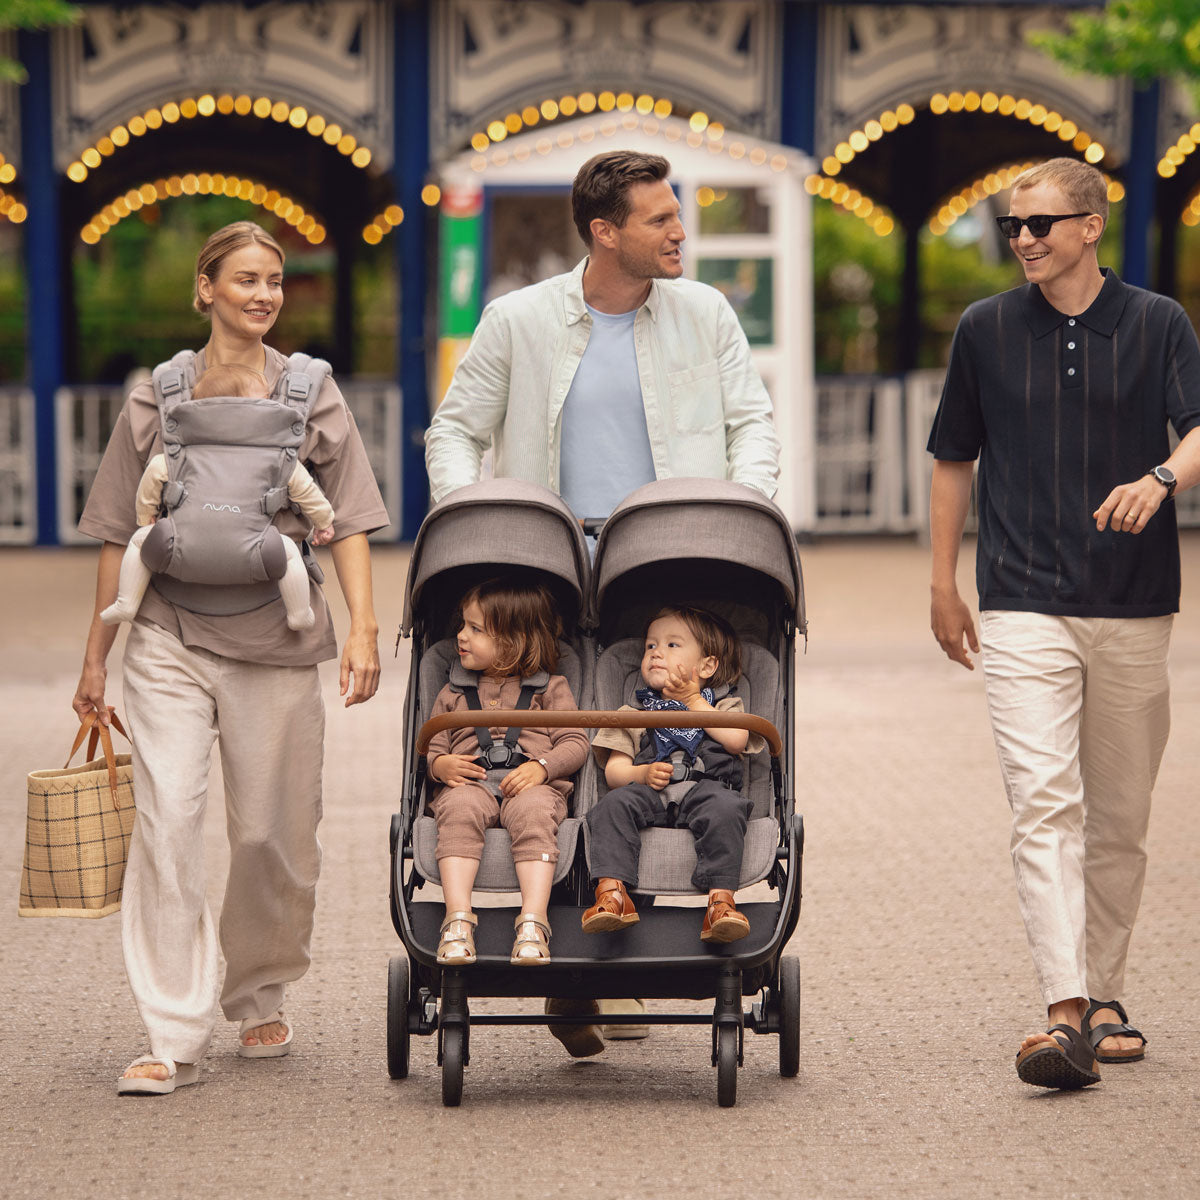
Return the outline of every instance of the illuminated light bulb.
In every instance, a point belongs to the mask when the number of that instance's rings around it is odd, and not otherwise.
[[[707,127],[706,132],[708,137],[713,140],[717,140],[723,137],[725,132],[725,127],[721,122],[713,121]]]
[[[1078,135],[1078,128],[1074,121],[1064,120],[1057,130],[1057,135],[1063,142],[1070,142]]]
[[[1158,163],[1157,170],[1158,175],[1163,178],[1172,178],[1176,173],[1176,167],[1165,158]]]
[[[841,164],[834,156],[827,156],[822,163],[822,169],[825,174],[829,176],[835,176],[841,171]]]
[[[788,161],[785,155],[780,154],[772,157],[769,164],[772,170],[776,172],[782,172],[787,169]]]
[[[1014,114],[1017,102],[1011,95],[1005,94],[1000,99],[998,103],[998,110],[1000,114],[1005,116]]]
[[[1043,125],[1049,113],[1043,104],[1035,104],[1030,110],[1028,117],[1029,122],[1035,125]]]
[[[594,111],[597,105],[597,98],[592,92],[584,92],[578,98],[578,106],[579,110],[586,115]]]
[[[737,160],[745,156],[746,152],[746,148],[743,143],[734,141],[729,147],[728,152],[731,158]]]
[[[874,209],[874,204],[866,197],[862,197],[854,207],[854,211],[856,215],[863,219],[868,218]]]
[[[490,139],[486,133],[479,132],[474,134],[471,140],[471,145],[474,150],[481,153],[487,149],[490,144]]]
[[[357,144],[356,138],[350,134],[345,134],[337,142],[337,147],[338,152],[344,155],[348,155],[352,153]]]
[[[891,234],[895,227],[894,221],[889,217],[885,216],[883,220],[876,226],[876,231],[881,237],[885,237]]]
[[[101,234],[99,230],[93,225],[89,224],[81,231],[80,236],[83,241],[88,244],[95,244],[100,240]]]
[[[1087,148],[1084,155],[1086,160],[1090,163],[1095,164],[1102,160],[1105,155],[1105,149],[1101,143],[1097,142],[1093,142]]]
[[[204,117],[211,117],[217,110],[217,102],[215,97],[210,94],[204,94],[197,99],[196,104],[197,113]]]
[[[325,240],[326,232],[324,226],[317,224],[306,236],[308,241],[312,244],[316,245],[320,244]]]
[[[673,104],[669,99],[661,98],[655,102],[653,111],[656,117],[663,119],[669,116],[673,109]]]
[[[610,112],[616,105],[616,95],[610,91],[602,91],[597,98],[597,105],[602,112]]]
[[[314,227],[316,223],[314,218],[310,215],[306,215],[297,226],[297,232],[305,237]]]
[[[280,193],[274,189],[266,191],[263,198],[260,202],[261,206],[272,210],[282,197]]]
[[[896,111],[896,116],[899,123],[905,125],[911,123],[915,117],[915,109],[910,105],[906,103],[899,106]]]
[[[536,107],[532,106],[526,106],[521,113],[521,119],[526,126],[533,126],[537,124],[541,118],[540,110]]]
[[[711,187],[703,186],[696,190],[696,202],[701,208],[706,208],[712,205],[715,199],[715,192]]]
[[[188,98],[181,102],[180,107],[180,114],[185,119],[190,120],[196,117],[198,112],[197,102],[193,98]]]
[[[543,137],[538,140],[535,146],[536,152],[540,155],[544,156],[549,154],[553,147],[551,139],[547,137]]]
[[[161,111],[156,108],[152,108],[145,113],[143,118],[148,129],[155,130],[161,128],[163,121]]]
[[[709,123],[709,117],[703,112],[694,112],[689,119],[689,127],[694,131],[700,132],[704,130]]]
[[[239,196],[241,185],[241,181],[236,177],[226,177],[222,191],[224,195],[230,198],[234,198]]]
[[[130,209],[124,197],[120,197],[112,203],[112,208],[119,219],[123,219],[130,214]]]
[[[943,115],[949,108],[949,100],[943,93],[937,93],[932,96],[929,103],[930,110],[936,115]]]
[[[216,111],[223,115],[229,115],[234,111],[235,101],[233,96],[228,94],[222,94],[216,101]]]
[[[26,206],[19,202],[14,202],[7,215],[11,223],[16,224],[22,224],[26,219],[28,214]]]
[[[1087,133],[1081,131],[1074,138],[1072,144],[1075,149],[1079,151],[1085,150],[1091,143],[1092,139]]]
[[[100,154],[106,157],[110,156],[114,153],[115,147],[113,141],[106,136],[99,139],[96,144],[96,148]]]
[[[1189,135],[1185,134],[1178,139],[1177,145],[1184,155],[1190,155],[1195,149],[1196,143]]]
[[[755,147],[750,151],[749,158],[754,165],[761,165],[767,160],[767,153],[762,147]]]
[[[505,166],[509,160],[509,156],[507,150],[499,149],[493,152],[492,161],[498,166]]]
[[[163,121],[172,124],[177,123],[180,118],[180,106],[174,102],[170,102],[162,106],[161,112]]]
[[[282,123],[288,120],[290,116],[290,105],[281,100],[276,102],[272,107],[270,115],[272,120],[278,123]]]
[[[296,227],[305,215],[302,207],[298,205],[294,205],[286,216],[286,222],[289,226]]]
[[[388,205],[381,216],[389,227],[397,226],[402,222],[404,215],[402,208],[398,205]],[[422,191],[422,200],[428,204],[436,204],[440,198],[440,190],[434,185],[428,185]],[[426,200],[426,193],[432,188],[436,195],[430,200]]]
[[[549,121],[556,119],[559,113],[559,105],[552,99],[547,99],[541,103],[539,111],[542,118]]]
[[[937,215],[939,221],[948,226],[955,221],[955,216],[952,210],[947,206],[942,206],[939,210]]]
[[[824,199],[830,200],[838,186],[835,180],[828,179],[822,179],[819,195]]]
[[[321,135],[325,143],[332,146],[336,144],[340,139],[342,135],[341,127],[335,123],[327,124]]]
[[[177,197],[183,194],[182,181],[179,176],[175,175],[168,178],[166,185],[167,194],[171,197]]]
[[[282,195],[273,206],[273,210],[277,216],[286,219],[287,215],[291,212],[294,206],[292,200]]]
[[[949,209],[956,217],[964,215],[968,209],[968,203],[960,196],[955,196],[950,201],[948,205]]]
[[[212,177],[210,173],[202,172],[197,175],[197,189],[200,194],[204,195],[211,194],[212,190]]]
[[[301,105],[291,109],[287,116],[287,122],[294,128],[299,129],[305,126],[308,120],[308,111]]]
[[[382,240],[383,232],[377,225],[372,223],[367,225],[362,232],[363,240],[372,245],[377,244]]]
[[[139,191],[133,190],[124,199],[132,213],[138,211],[145,205]]]
[[[842,201],[843,206],[850,210],[856,206],[862,197],[860,192],[856,189],[850,189]]]
[[[492,121],[487,128],[487,134],[492,142],[498,142],[503,140],[507,135],[507,129],[502,121]]]
[[[240,116],[245,116],[250,114],[253,108],[253,102],[250,96],[242,94],[235,99],[233,108],[235,113]]]
[[[123,147],[128,144],[130,137],[129,133],[126,127],[122,125],[117,125],[110,133],[110,138],[113,144],[118,147]]]
[[[963,98],[963,109],[968,112],[976,112],[981,106],[981,97],[976,91],[968,91]]]
[[[623,92],[616,97],[616,107],[618,111],[627,112],[633,110],[635,103],[635,98],[631,93]]]
[[[899,121],[896,113],[890,110],[886,110],[880,115],[879,122],[884,132],[892,132],[899,126]]]
[[[1194,227],[1200,223],[1200,216],[1190,209],[1188,209],[1183,214],[1181,218],[1182,223],[1189,227]]]
[[[855,153],[852,147],[846,142],[841,142],[836,147],[834,151],[834,157],[841,163],[846,164],[853,160]]]
[[[136,137],[141,137],[147,132],[147,124],[143,117],[135,115],[128,121],[128,129],[131,134]]]
[[[81,156],[83,163],[88,167],[94,169],[99,166],[102,160],[99,151],[94,147],[88,147]]]
[[[1044,129],[1050,132],[1056,132],[1062,129],[1063,123],[1063,118],[1056,112],[1052,111],[1047,114],[1042,124]]]
[[[1013,112],[1017,119],[1022,120],[1027,120],[1033,110],[1033,106],[1031,102],[1023,98],[1017,101]]]
[[[226,179],[224,174],[220,173],[212,174],[211,181],[211,190],[213,194],[223,194]]]
[[[314,137],[320,136],[326,127],[326,120],[321,114],[313,114],[308,120],[305,127],[307,132]]]
[[[635,104],[636,111],[643,116],[649,115],[653,110],[655,105],[654,98],[648,94],[642,94],[637,97]]]
[[[929,230],[936,236],[942,236],[946,231],[946,226],[936,217],[929,222]]]
[[[872,120],[866,123],[864,127],[864,132],[869,141],[876,141],[882,138],[884,131],[880,121]]]
[[[1126,195],[1125,187],[1119,181],[1113,180],[1108,183],[1108,197],[1111,203],[1116,203],[1122,201]]]
[[[822,181],[820,175],[810,175],[805,178],[804,185],[806,192],[811,196],[815,196],[820,192]]]
[[[986,113],[993,113],[998,109],[1000,100],[996,93],[988,91],[980,98],[980,108]]]
[[[244,201],[251,201],[254,190],[254,185],[252,181],[244,179],[240,181],[238,189],[238,198]]]
[[[557,108],[560,114],[565,117],[573,116],[578,110],[579,104],[575,96],[565,95],[560,98]]]
[[[16,170],[12,163],[5,163],[0,169],[0,183],[7,184],[12,182],[16,176]]]
[[[256,117],[260,119],[265,119],[271,114],[272,108],[272,103],[268,97],[259,96],[253,103],[253,112]]]
[[[962,93],[956,91],[951,93],[947,98],[947,104],[950,111],[956,113],[963,110],[965,99]]]
[[[520,131],[522,127],[522,120],[520,114],[514,112],[507,115],[504,119],[504,126],[508,133],[514,134]]]
[[[558,136],[556,140],[560,148],[567,148],[572,145],[574,140],[570,132],[563,130]]]
[[[146,183],[139,189],[139,193],[144,203],[149,204],[155,203],[159,197],[158,190],[155,185],[151,183]]]
[[[865,132],[856,130],[850,136],[848,140],[850,145],[855,151],[860,153],[866,150],[869,146],[870,142]]]
[[[365,146],[359,146],[353,152],[351,156],[352,163],[355,167],[364,168],[371,162],[372,155],[370,149]]]
[[[1200,145],[1200,122],[1195,123],[1189,131],[1189,136]]]
[[[847,185],[843,183],[838,183],[832,191],[830,198],[835,204],[841,204],[847,196],[849,189]]]
[[[67,171],[68,178],[72,181],[78,183],[83,181],[87,177],[88,171],[87,167],[79,160],[70,164]]]
[[[253,187],[250,198],[250,201],[257,206],[263,206],[267,192],[265,185],[257,184]]]
[[[1165,155],[1168,160],[1176,166],[1181,165],[1184,161],[1186,155],[1175,145],[1168,148]]]

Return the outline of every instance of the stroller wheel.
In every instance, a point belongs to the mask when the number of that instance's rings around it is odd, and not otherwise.
[[[779,1068],[781,1076],[790,1078],[798,1075],[800,1055],[800,1015],[801,975],[799,959],[795,957],[780,957],[777,996],[779,1023]]]
[[[721,1024],[716,1031],[716,1062],[718,1079],[717,1090],[719,1107],[732,1107],[736,1102],[738,1059],[738,1026],[730,1024]]]
[[[409,1068],[410,1036],[407,1011],[410,986],[409,962],[404,955],[395,955],[389,961],[387,1007],[387,1059],[389,1076],[393,1079],[407,1079]]]
[[[442,1027],[442,1101],[444,1106],[457,1107],[461,1102],[463,1082],[465,1030],[459,1025],[450,1025]]]

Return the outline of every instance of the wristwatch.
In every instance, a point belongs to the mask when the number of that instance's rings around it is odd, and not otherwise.
[[[547,773],[547,777],[549,774],[547,761],[543,758],[539,758],[534,761],[539,763]]]
[[[1166,498],[1171,499],[1176,489],[1177,481],[1175,474],[1169,468],[1164,465],[1157,465],[1150,473],[1153,477],[1167,489]]]

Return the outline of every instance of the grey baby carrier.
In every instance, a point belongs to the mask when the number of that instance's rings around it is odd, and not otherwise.
[[[328,362],[294,353],[270,398],[214,397],[194,399],[195,353],[184,350],[153,370],[153,385],[160,414],[168,480],[163,488],[160,515],[141,547],[142,560],[154,576],[154,586],[166,599],[185,609],[206,615],[225,615],[255,610],[280,597],[277,583],[287,567],[283,538],[272,522],[277,511],[290,504],[287,486],[297,461],[311,407],[330,371]],[[320,582],[319,570],[306,542],[303,549],[310,573]]]

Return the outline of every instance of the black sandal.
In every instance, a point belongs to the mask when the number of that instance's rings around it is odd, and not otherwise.
[[[1142,1032],[1128,1024],[1127,1014],[1119,1001],[1110,1001],[1104,1002],[1091,1000],[1084,1016],[1083,1023],[1087,1033],[1087,1038],[1100,1063],[1126,1063],[1139,1061],[1145,1058],[1145,1045],[1148,1040]],[[1137,1037],[1141,1039],[1143,1046],[1130,1050],[1102,1054],[1097,1047],[1106,1038],[1111,1036]],[[1106,1023],[1090,1028],[1090,1019],[1096,1011],[1110,1008],[1119,1015],[1121,1023]]]
[[[1035,1086],[1068,1090],[1080,1089],[1100,1080],[1091,1046],[1080,1032],[1065,1024],[1056,1024],[1047,1031],[1053,1038],[1053,1043],[1041,1043],[1018,1052],[1016,1059],[1017,1074],[1022,1081]]]

